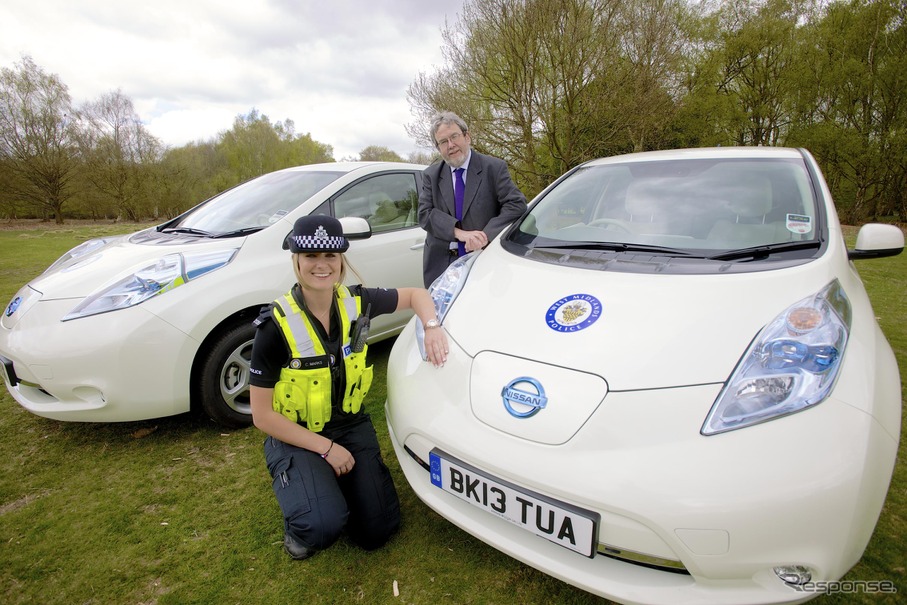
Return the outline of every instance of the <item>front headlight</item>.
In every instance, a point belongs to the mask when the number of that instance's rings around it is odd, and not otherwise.
[[[443,324],[444,318],[465,284],[470,270],[480,252],[473,252],[457,259],[429,287],[429,292],[434,302],[437,318]],[[423,361],[427,359],[424,347],[424,327],[420,319],[416,316],[416,331],[417,341]]]
[[[93,293],[87,297],[68,314],[61,319],[65,321],[130,307],[139,304],[152,297],[166,292],[230,263],[239,249],[230,249],[212,252],[185,254],[170,254],[120,280]]]
[[[839,282],[834,280],[820,292],[789,307],[762,330],[748,349],[722,390],[704,422],[701,433],[706,436],[749,426],[802,410],[822,402],[830,393],[839,372],[849,333],[851,321],[851,306]]]
[[[72,269],[75,264],[74,261],[87,258],[90,254],[102,248],[111,242],[122,237],[120,236],[112,237],[98,238],[86,241],[73,248],[59,258],[43,272],[46,275],[53,273],[61,268]]]

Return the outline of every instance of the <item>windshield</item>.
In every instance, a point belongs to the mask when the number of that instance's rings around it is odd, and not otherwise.
[[[180,232],[214,236],[264,228],[276,222],[324,187],[345,173],[338,171],[319,171],[291,170],[270,173],[242,184],[219,195],[191,210],[178,221],[167,225],[163,232]]]
[[[644,252],[713,258],[732,250],[770,246],[791,250],[804,249],[817,240],[817,211],[810,179],[804,161],[791,159],[683,159],[677,160],[595,165],[579,168],[554,186],[509,235],[510,242],[531,248],[573,248]]]

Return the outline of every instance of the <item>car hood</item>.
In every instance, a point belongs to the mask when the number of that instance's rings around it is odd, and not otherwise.
[[[569,370],[574,380],[580,373],[599,378],[611,392],[722,383],[727,379],[757,333],[788,306],[822,289],[832,278],[827,260],[820,258],[799,266],[751,273],[697,275],[641,274],[577,268],[538,262],[506,253],[496,242],[475,261],[465,285],[443,323],[451,338],[472,357],[479,372],[492,373],[485,366],[510,366],[497,380],[537,364]],[[558,325],[552,318],[561,306],[571,304],[577,296],[586,302],[587,315],[571,326]]]
[[[29,287],[41,293],[42,300],[71,299],[84,298],[103,286],[114,283],[121,279],[169,254],[235,249],[241,246],[244,238],[214,240],[195,237],[188,239],[184,234],[173,237],[145,238],[141,244],[132,243],[136,233],[112,238],[103,246],[87,254],[51,267],[29,283]]]

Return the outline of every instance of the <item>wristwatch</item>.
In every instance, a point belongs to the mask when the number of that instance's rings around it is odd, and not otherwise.
[[[424,327],[425,329],[429,329],[436,328],[440,327],[440,323],[436,318],[435,320],[434,318],[424,323]]]

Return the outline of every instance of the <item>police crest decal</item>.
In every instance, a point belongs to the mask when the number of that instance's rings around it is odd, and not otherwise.
[[[549,328],[559,332],[574,332],[586,329],[593,324],[600,318],[602,311],[602,303],[595,297],[588,294],[572,294],[558,300],[548,308],[546,315],[546,322]]]

